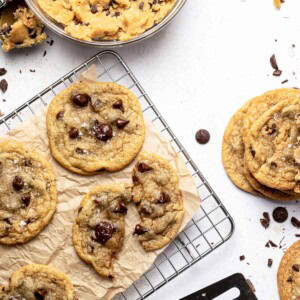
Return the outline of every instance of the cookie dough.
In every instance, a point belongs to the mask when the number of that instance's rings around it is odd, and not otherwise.
[[[35,17],[33,13],[26,5],[24,1],[10,1],[8,5],[0,10],[0,39],[2,42],[2,49],[6,52],[11,50],[15,48],[22,48],[29,47],[34,45],[39,44],[45,40],[47,36],[44,31],[44,25]]]
[[[134,1],[128,0],[44,0],[38,0],[40,7],[53,19],[64,26],[65,32],[75,38],[88,41],[107,40],[115,40],[126,41],[140,35],[146,30],[159,23],[171,10],[176,2],[176,0],[138,0]]]
[[[141,223],[137,225],[134,232],[137,236],[143,248],[147,251],[157,250],[167,245],[175,238],[181,225],[184,214],[184,208],[182,194],[179,188],[179,180],[176,172],[166,160],[155,154],[146,152],[142,152],[139,156],[136,164],[133,170],[133,200],[137,205],[141,219]]]
[[[76,300],[74,288],[69,279],[61,272],[51,267],[45,265],[31,264],[23,267],[13,273],[10,279],[9,286],[5,287],[0,287],[0,299],[3,300],[48,300]]]
[[[278,288],[279,290],[280,300],[291,300],[295,299],[295,300],[300,298],[300,241],[297,241],[287,250],[282,259],[278,271],[277,278]]]
[[[287,100],[283,100],[263,114],[252,126],[249,133],[248,138],[249,147],[250,151],[246,153],[245,157],[249,170],[258,181],[266,186],[284,191],[293,189],[295,193],[300,193],[300,152],[299,145],[300,139],[299,135],[300,101],[299,97],[287,97]]]
[[[58,94],[50,103],[47,115],[47,125],[50,148],[53,155],[58,162],[66,168],[73,172],[86,175],[94,174],[103,170],[114,171],[120,170],[129,164],[139,152],[143,144],[145,135],[145,127],[141,107],[135,95],[126,88],[115,83],[91,83],[81,82],[72,85]]]
[[[115,184],[113,185],[102,185],[95,188],[85,196],[80,205],[79,212],[73,227],[73,243],[77,253],[84,261],[92,265],[101,276],[112,278],[114,277],[114,263],[118,255],[122,248],[125,234],[125,227],[124,216],[127,212],[126,204],[131,200],[131,186],[122,184]]]
[[[55,178],[51,165],[43,156],[33,151],[26,148],[20,143],[12,141],[0,142],[0,175],[1,179],[0,184],[0,243],[14,245],[12,244],[24,243],[36,236],[50,221],[56,209],[57,200],[57,196]]]

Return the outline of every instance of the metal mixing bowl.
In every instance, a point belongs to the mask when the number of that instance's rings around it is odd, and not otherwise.
[[[63,25],[59,24],[49,17],[39,6],[36,0],[25,0],[27,4],[32,10],[39,19],[43,22],[45,26],[59,35],[70,40],[81,44],[98,47],[114,47],[132,44],[139,41],[143,40],[153,35],[166,26],[175,16],[181,9],[187,0],[177,0],[174,6],[167,16],[159,23],[151,28],[147,30],[142,34],[130,40],[126,41],[111,40],[111,41],[102,40],[98,41],[86,41],[74,38],[64,32]]]

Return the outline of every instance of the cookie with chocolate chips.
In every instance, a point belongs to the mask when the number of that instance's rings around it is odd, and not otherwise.
[[[278,270],[277,279],[278,286],[280,298],[282,300],[287,300],[296,299],[300,298],[300,241],[297,241],[286,251],[282,259]]]
[[[127,209],[126,204],[131,200],[131,186],[122,184],[116,184],[112,185],[102,185],[95,188],[85,196],[80,205],[77,218],[73,226],[73,243],[76,250],[81,259],[92,265],[101,276],[110,278],[114,278],[114,263],[118,255],[122,248],[125,234],[125,225],[124,218],[127,213]]]
[[[272,188],[278,189],[282,191],[288,191],[292,190],[296,193],[300,193],[300,138],[299,133],[300,129],[299,125],[300,119],[300,97],[291,96],[280,102],[268,110],[255,121],[250,130],[247,139],[249,150],[245,152],[245,160],[250,171],[257,180],[262,184]]]
[[[24,243],[36,236],[50,221],[56,209],[57,199],[55,176],[50,163],[41,155],[36,152],[26,148],[20,143],[13,141],[0,142],[0,243],[14,245],[12,244]]]
[[[66,275],[55,269],[46,265],[31,264],[23,267],[13,273],[10,279],[9,286],[0,288],[0,300],[18,300],[29,299],[44,300],[48,299],[55,300],[76,300],[75,291],[73,285]]]
[[[139,156],[136,164],[133,170],[133,200],[136,204],[141,220],[140,224],[136,225],[134,232],[143,247],[146,251],[150,251],[159,249],[165,246],[175,238],[181,225],[184,215],[184,208],[182,194],[179,188],[179,181],[177,173],[167,161],[161,157],[155,154],[146,152],[142,152]]]
[[[81,82],[72,85],[57,95],[50,104],[47,115],[47,125],[50,148],[53,156],[63,166],[73,172],[86,175],[94,174],[102,170],[113,171],[121,170],[131,162],[138,153],[143,145],[145,134],[145,127],[141,107],[135,95],[126,88],[115,83],[91,83]]]

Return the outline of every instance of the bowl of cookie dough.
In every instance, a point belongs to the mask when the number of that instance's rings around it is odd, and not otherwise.
[[[51,30],[63,37],[75,42],[82,44],[99,47],[112,47],[121,46],[134,43],[150,37],[166,26],[177,14],[185,4],[186,0],[75,0],[71,2],[66,0],[25,0],[28,5],[38,18]]]

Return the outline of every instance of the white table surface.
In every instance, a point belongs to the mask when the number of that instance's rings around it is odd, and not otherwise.
[[[226,206],[236,222],[236,230],[234,236],[219,249],[192,267],[154,294],[148,299],[177,299],[236,272],[241,272],[254,283],[258,299],[278,299],[276,280],[277,267],[284,252],[280,249],[264,248],[265,243],[270,239],[277,243],[285,236],[285,243],[289,245],[296,240],[295,234],[300,231],[291,226],[289,221],[282,225],[272,223],[267,231],[261,226],[259,221],[264,211],[270,212],[281,203],[254,197],[239,190],[231,183],[224,172],[221,160],[221,147],[223,132],[231,116],[246,100],[274,88],[298,86],[300,35],[299,0],[286,0],[280,11],[275,10],[271,0],[232,0],[228,1],[212,0],[189,0],[184,8],[167,28],[154,37],[142,43],[117,50],[129,65],[148,93]],[[5,77],[10,85],[5,95],[0,94],[0,110],[6,114],[100,50],[77,45],[62,39],[48,31],[49,36],[55,41],[51,48],[47,43],[35,48],[0,55],[0,67],[4,67],[9,71]],[[211,132],[211,142],[203,146],[197,144],[194,138],[195,132],[201,128],[205,128]],[[279,66],[283,71],[281,78],[273,77],[269,59],[275,52]],[[285,204],[288,208],[290,215],[299,215],[299,205],[293,203]],[[267,267],[268,257],[275,261],[271,269]],[[245,261],[238,260],[241,255],[245,255]],[[288,84],[280,84],[285,79],[289,79]],[[47,50],[47,55],[43,57],[44,50]],[[37,70],[33,74],[30,69]],[[8,101],[2,102],[2,97]]]

